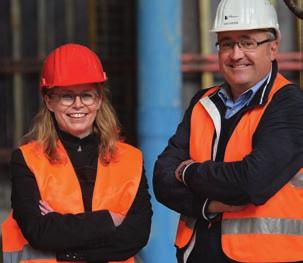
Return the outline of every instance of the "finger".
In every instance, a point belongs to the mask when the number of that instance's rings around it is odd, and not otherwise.
[[[42,200],[38,201],[41,202],[39,203],[45,207],[48,207],[48,203]]]
[[[48,212],[48,210],[45,206],[45,205],[40,203],[39,206],[40,210],[44,212],[44,213],[47,212]]]
[[[39,206],[40,210],[40,212],[42,215],[46,215],[48,212],[49,211],[45,210],[45,208],[41,206]]]
[[[46,209],[51,212],[54,211],[48,204],[48,203],[42,200],[40,200],[40,204]]]
[[[246,207],[244,206],[231,206],[231,212],[237,212],[242,210]]]
[[[45,208],[44,204],[40,203],[39,202],[39,206],[40,210],[45,209]]]
[[[175,173],[178,174],[179,174],[181,169],[182,169],[183,165],[184,165],[183,162],[176,168]]]
[[[188,164],[192,162],[192,160],[188,160],[181,162],[178,166],[175,171],[175,177],[180,181],[181,181],[181,177],[184,169]]]
[[[123,221],[125,217],[124,215],[110,211],[109,211],[115,226],[119,226]]]
[[[41,200],[39,202],[39,206],[45,208],[46,208],[47,204],[47,203]]]
[[[48,211],[48,209],[41,205],[39,205],[40,210],[46,212]]]
[[[175,173],[175,177],[178,178],[176,179],[180,181],[181,179],[181,177],[178,169],[177,171],[176,169]]]
[[[181,178],[181,167],[180,166],[176,169],[175,174],[175,176],[180,182]]]

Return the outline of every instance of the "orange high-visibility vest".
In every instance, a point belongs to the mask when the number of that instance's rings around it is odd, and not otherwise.
[[[80,185],[71,162],[60,140],[58,143],[58,151],[63,161],[55,164],[51,163],[43,151],[41,146],[35,142],[24,145],[20,147],[27,165],[34,175],[37,182],[42,200],[47,202],[55,211],[64,214],[70,213],[75,214],[84,212],[83,202]],[[111,161],[109,165],[104,166],[100,160],[98,162],[96,179],[93,196],[92,207],[93,211],[104,209],[124,215],[126,215],[134,200],[140,183],[143,165],[141,152],[137,149],[124,143],[118,142],[117,147],[118,151],[115,160]],[[12,215],[3,223],[2,228],[4,263],[12,263],[23,262],[21,263],[43,262],[50,263],[57,262],[54,254],[33,249],[27,242]],[[123,262],[131,263],[135,262],[133,257]]]
[[[263,205],[257,206],[250,204],[243,210],[239,212],[231,212],[223,213],[221,238],[223,251],[228,257],[240,262],[291,262],[303,260],[303,188],[298,183],[303,176],[303,172],[301,168],[293,179],[281,189]],[[218,87],[209,90],[193,108],[191,119],[190,150],[190,155],[192,159],[198,162],[203,162],[209,160],[214,160],[212,153],[216,152],[217,142],[218,137],[213,144],[213,139],[216,132],[220,135],[220,127],[215,123],[219,113],[216,107],[207,96],[214,92]],[[253,150],[252,145],[252,137],[264,113],[274,94],[280,89],[289,83],[284,77],[278,74],[269,95],[268,100],[264,106],[251,109],[244,114],[234,130],[227,144],[224,158],[224,162],[240,161]],[[177,247],[181,248],[186,246],[193,237],[194,219],[189,219],[181,216],[179,223],[176,240]]]

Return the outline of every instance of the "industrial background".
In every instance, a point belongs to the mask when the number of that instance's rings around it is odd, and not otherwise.
[[[51,50],[64,43],[71,42],[87,45],[98,53],[109,78],[112,101],[122,124],[122,131],[126,141],[141,148],[144,154],[146,170],[152,194],[151,184],[153,164],[157,156],[164,148],[168,138],[174,131],[190,99],[198,89],[212,85],[222,80],[218,72],[215,44],[215,36],[208,32],[213,19],[218,0],[97,0],[0,0],[0,224],[8,214],[10,206],[10,188],[9,165],[10,153],[17,146],[22,136],[28,129],[41,101],[38,85],[39,73],[42,61]],[[282,42],[279,58],[280,71],[293,81],[299,83],[303,88],[303,20],[298,19],[286,6],[282,0],[271,1],[276,5],[282,34]],[[149,243],[140,255],[145,263],[166,263],[175,262],[173,242],[177,219],[177,215],[156,202],[153,196],[153,208],[154,212],[152,230]],[[303,0],[296,0],[296,5],[303,8]]]

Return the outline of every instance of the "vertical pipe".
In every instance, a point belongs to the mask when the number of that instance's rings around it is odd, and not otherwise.
[[[46,1],[47,9],[46,7],[47,13],[47,47],[46,51],[48,52],[56,47],[57,43],[56,36],[56,23],[55,25],[56,17],[56,1]]]
[[[38,30],[37,39],[38,43],[37,48],[38,46],[38,50],[37,57],[38,55],[38,60],[41,61],[45,58],[46,54],[47,33],[46,29],[47,31],[46,23],[47,19],[46,4],[46,0],[37,0],[38,19],[37,32]],[[42,98],[43,97],[39,96],[40,100],[40,104],[42,102]]]
[[[158,154],[163,150],[167,143],[168,138],[173,134],[180,119],[181,111],[181,27],[181,0],[138,0],[138,7],[138,101],[138,138],[140,147],[143,151],[146,171],[151,191],[153,166]],[[144,249],[143,254],[144,262],[149,263],[165,263],[176,262],[174,245],[174,239],[177,221],[177,215],[158,203],[155,199],[152,192],[152,202],[154,214],[151,234],[148,246]]]
[[[14,111],[14,146],[18,145],[23,133],[24,126],[22,113],[24,108],[23,101],[23,87],[22,76],[20,72],[15,72],[13,77]],[[11,15],[12,37],[12,57],[14,61],[20,61],[21,57],[21,13],[20,0],[11,0]]]
[[[38,18],[38,26],[37,24],[38,32],[38,59],[40,60],[44,59],[44,58],[46,54],[46,35],[47,37],[46,30],[46,0],[37,0]]]
[[[74,40],[75,33],[74,22],[74,0],[66,0],[65,2],[65,6],[66,18],[65,16],[66,28],[67,32],[66,33],[67,37],[67,41],[69,42],[73,42]]]
[[[88,29],[89,35],[90,47],[95,51],[97,51],[97,13],[96,15],[97,9],[97,5],[96,0],[89,0],[88,3],[88,10],[89,14],[88,19]]]
[[[210,43],[211,43],[210,35],[209,31],[210,27],[210,22],[209,24],[210,19],[209,15],[211,10],[210,9],[210,1],[208,0],[199,0],[199,11],[200,31],[200,49],[202,54],[206,55],[211,53]],[[213,81],[213,74],[208,72],[202,72],[201,80],[203,89],[204,88],[206,88],[212,85]]]

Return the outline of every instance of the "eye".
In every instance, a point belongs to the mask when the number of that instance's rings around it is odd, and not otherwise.
[[[85,100],[88,99],[93,99],[94,98],[94,94],[92,93],[86,92],[81,94],[81,98]]]
[[[69,101],[73,101],[75,96],[73,94],[65,93],[60,95],[61,99]]]
[[[254,40],[250,39],[244,39],[240,41],[240,45],[241,44],[243,48],[250,49],[255,48],[256,44]]]
[[[220,48],[224,49],[228,49],[233,48],[234,42],[230,40],[223,40],[225,41],[221,41],[219,44]]]

